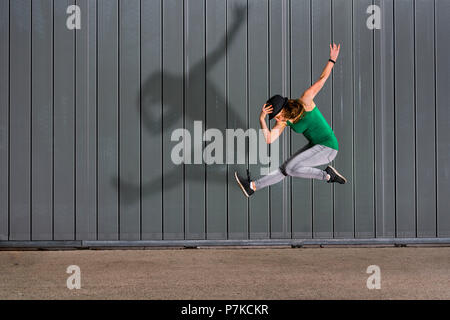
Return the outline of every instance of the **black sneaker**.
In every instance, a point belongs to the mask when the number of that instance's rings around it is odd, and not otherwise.
[[[328,167],[324,170],[330,175],[330,180],[326,181],[329,183],[333,183],[336,182],[341,184],[345,184],[347,182],[346,178],[339,173],[336,169],[331,166],[326,166]]]
[[[254,191],[250,186],[250,182],[251,182],[248,168],[247,170],[247,178],[244,178],[241,176],[236,172],[235,173],[235,178],[239,186],[243,192],[246,197],[250,197],[254,192]]]

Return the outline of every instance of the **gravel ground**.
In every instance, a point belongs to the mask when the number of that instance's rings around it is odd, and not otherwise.
[[[402,248],[388,247],[384,248],[364,247],[288,248],[218,248],[184,249],[120,250],[17,251],[0,251],[0,299],[193,299],[389,299],[450,299],[450,247],[410,247]],[[68,290],[66,283],[69,274],[65,272],[69,265],[78,265],[81,270],[81,289]],[[366,273],[368,265],[378,265],[381,271],[381,288],[369,290],[366,282],[370,274]]]

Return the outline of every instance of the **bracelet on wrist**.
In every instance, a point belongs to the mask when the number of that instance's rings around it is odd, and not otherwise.
[[[335,61],[330,58],[328,61],[332,62],[334,64],[337,62]]]

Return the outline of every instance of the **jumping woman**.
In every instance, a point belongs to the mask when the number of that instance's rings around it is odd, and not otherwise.
[[[284,129],[288,126],[297,133],[302,133],[309,142],[306,146],[297,151],[276,170],[252,182],[247,169],[247,179],[235,172],[236,181],[243,192],[247,197],[251,196],[255,191],[280,182],[287,176],[321,180],[330,183],[336,182],[342,184],[346,183],[346,179],[332,166],[328,166],[324,171],[315,167],[331,163],[338,153],[338,142],[333,131],[315,104],[313,100],[324,85],[330,74],[339,54],[340,46],[333,43],[330,47],[330,57],[319,79],[297,99],[284,98],[278,95],[271,97],[263,107],[260,116],[260,123],[267,145],[273,142],[280,136]],[[275,118],[276,123],[271,132],[267,127],[265,117],[269,114],[269,120]]]

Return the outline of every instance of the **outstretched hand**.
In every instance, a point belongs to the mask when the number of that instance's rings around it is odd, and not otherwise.
[[[337,45],[334,43],[332,44],[330,44],[330,59],[336,61],[338,57],[340,49],[340,45],[341,44]]]

